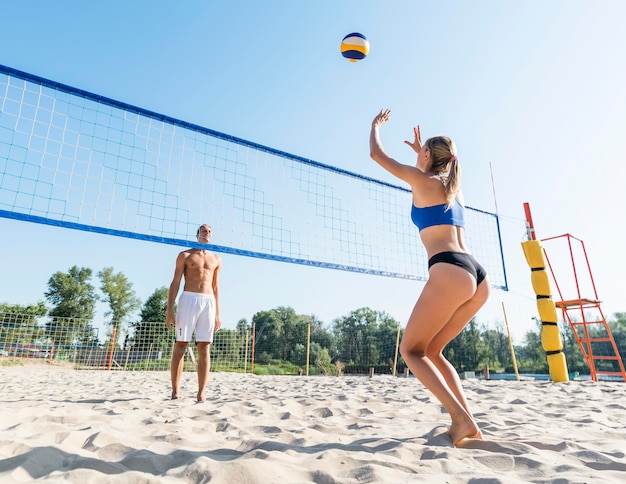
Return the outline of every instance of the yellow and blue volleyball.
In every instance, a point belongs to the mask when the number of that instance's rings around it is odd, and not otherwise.
[[[348,59],[351,62],[356,62],[365,58],[369,52],[369,42],[365,36],[359,33],[350,33],[344,37],[341,43],[341,52],[344,58]]]

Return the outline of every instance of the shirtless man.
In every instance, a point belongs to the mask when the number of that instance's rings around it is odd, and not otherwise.
[[[183,358],[194,331],[198,353],[198,385],[197,402],[205,402],[205,390],[210,370],[210,356],[209,347],[213,339],[214,332],[220,329],[218,276],[221,268],[221,258],[207,250],[194,248],[179,253],[177,257],[174,276],[169,288],[166,319],[166,325],[169,331],[175,326],[176,341],[171,360],[172,399],[180,398],[180,385],[183,369]],[[199,243],[209,244],[212,236],[212,228],[204,223],[198,228],[196,236]],[[185,281],[183,291],[179,299],[176,316],[173,310],[183,276]]]

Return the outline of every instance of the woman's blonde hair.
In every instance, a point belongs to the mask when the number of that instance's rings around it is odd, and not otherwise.
[[[460,191],[461,173],[461,168],[456,155],[456,147],[454,141],[450,138],[446,136],[437,136],[428,139],[424,144],[430,152],[432,162],[430,170],[440,177],[444,186],[444,190],[448,204],[451,204]]]

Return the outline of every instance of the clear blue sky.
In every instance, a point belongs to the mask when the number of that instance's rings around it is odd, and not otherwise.
[[[503,301],[516,341],[534,326],[531,317],[536,315],[533,289],[520,244],[525,238],[523,203],[529,201],[539,238],[570,233],[584,241],[605,313],[626,311],[626,260],[621,253],[625,233],[623,184],[626,162],[626,3],[620,0],[468,1],[247,1],[53,2],[41,1],[7,2],[2,8],[0,63],[14,68],[346,170],[397,183],[369,158],[368,135],[371,118],[384,106],[393,109],[392,121],[382,131],[386,149],[397,159],[413,164],[414,155],[403,143],[419,123],[425,136],[443,133],[455,138],[463,168],[463,188],[467,205],[489,211],[499,210],[510,293],[496,292],[478,320],[501,322]],[[293,307],[300,314],[314,314],[327,323],[362,306],[385,311],[404,323],[420,291],[421,283],[223,255],[222,316],[225,327],[234,327],[238,320],[281,305]],[[178,248],[0,219],[0,301],[26,305],[43,299],[49,276],[77,264],[97,271],[110,266],[126,275],[143,301],[158,287],[169,285]],[[338,52],[342,36],[355,30],[368,36],[371,44],[370,56],[357,64],[347,63]]]

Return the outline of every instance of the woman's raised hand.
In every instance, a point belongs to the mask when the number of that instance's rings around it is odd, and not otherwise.
[[[413,142],[406,140],[403,142],[409,146],[418,154],[421,149],[422,145],[421,144],[421,134],[419,125],[413,129],[414,133],[414,138]]]
[[[386,123],[390,118],[391,113],[391,109],[382,109],[378,115],[376,116],[372,122],[372,126],[375,127],[379,127]]]

